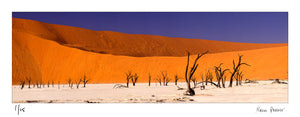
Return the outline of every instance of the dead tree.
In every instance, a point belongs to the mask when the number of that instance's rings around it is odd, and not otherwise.
[[[207,85],[208,81],[212,82],[213,78],[212,73],[208,70],[206,74],[206,79],[205,77],[206,81],[205,79],[205,85]],[[212,84],[211,83],[211,85],[212,85]]]
[[[70,77],[67,81],[69,87],[71,87],[71,85],[72,79]]]
[[[87,79],[85,73],[84,76],[82,80],[83,84],[84,89],[85,88],[87,83],[91,80],[89,79]]]
[[[171,80],[172,79],[166,78],[165,82],[165,86],[168,86],[168,84]]]
[[[166,74],[168,73],[164,74],[163,70],[161,73],[162,77],[163,86],[165,86]]]
[[[202,82],[202,86],[200,86],[200,89],[203,90],[205,89],[204,80],[203,79],[203,75],[201,75]],[[207,84],[207,81],[206,82]]]
[[[241,71],[239,78],[239,85],[242,85],[242,80],[244,75]]]
[[[75,81],[77,89],[79,88],[80,82],[83,80],[79,79],[78,81]]]
[[[224,75],[227,70],[230,70],[228,69],[222,70],[221,65],[224,63],[220,63],[219,66],[215,66],[215,72],[218,83],[218,87],[221,88],[221,86],[220,81],[222,83],[222,87],[225,88],[225,84],[226,78],[225,79]]]
[[[20,81],[21,90],[24,88],[25,82],[26,81],[21,80],[23,81]]]
[[[197,80],[195,76],[194,75],[191,79],[194,85],[194,88],[196,88],[197,84]]]
[[[149,72],[148,79],[148,86],[152,85],[151,84],[151,74]]]
[[[73,89],[73,82],[70,83],[70,88]]]
[[[162,73],[162,77],[163,85],[166,86],[169,84],[167,83],[171,80],[167,77],[167,72],[160,72]]]
[[[241,80],[242,82],[243,75],[242,71],[239,70],[241,69],[238,69],[235,76],[236,82],[236,86],[241,85]]]
[[[234,60],[233,61],[233,71],[230,78],[230,82],[229,87],[232,87],[233,79],[236,74],[238,69],[239,69],[241,65],[245,65],[250,66],[250,65],[246,63],[242,63],[242,59],[243,55],[239,55],[239,60],[237,64],[237,66]]]
[[[41,88],[41,86],[37,80],[36,82],[36,86],[37,88]]]
[[[117,84],[116,85],[115,84],[113,88],[127,88],[125,85]]]
[[[160,85],[161,86],[162,86],[161,79],[159,76],[156,80]]]
[[[126,74],[126,82],[127,86],[126,84],[127,88],[129,87],[129,82],[131,78],[132,80],[133,74],[132,76],[131,71],[128,71]]]
[[[139,77],[136,72],[131,79],[131,80],[133,84],[134,87],[136,85],[134,84],[138,81],[137,80]]]
[[[212,84],[210,85],[213,85],[218,88],[219,88],[218,84],[217,84],[213,82],[209,81],[207,82]],[[201,82],[197,82],[197,86],[199,84],[201,84],[205,81]],[[201,88],[201,87],[200,86],[200,88]]]
[[[174,79],[175,85],[177,85],[178,80],[182,78],[179,78],[177,74],[175,74]]]
[[[30,88],[31,82],[31,77],[28,78],[27,76],[26,79],[28,83],[28,88]]]
[[[273,84],[289,84],[286,82],[280,81],[279,79],[275,79],[272,83]]]
[[[204,55],[208,53],[208,51],[205,52],[201,54],[198,54],[197,57],[194,62],[193,66],[192,66],[190,70],[189,68],[189,58],[190,54],[187,50],[188,57],[187,58],[187,62],[185,74],[185,78],[187,85],[187,90],[185,94],[191,96],[195,95],[195,91],[191,88],[190,83],[191,79],[195,72],[198,67],[199,63],[198,65],[197,62],[199,59],[200,58]]]
[[[255,80],[253,80],[245,79],[245,83],[259,83]]]

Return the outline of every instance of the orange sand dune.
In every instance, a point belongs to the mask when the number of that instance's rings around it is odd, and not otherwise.
[[[185,70],[186,57],[166,57],[162,56],[150,57],[141,57],[117,56],[110,54],[101,54],[82,50],[61,45],[54,41],[48,40],[36,35],[29,33],[16,30],[13,30],[13,84],[17,84],[20,79],[30,76],[36,79],[41,78],[44,83],[52,80],[56,82],[65,83],[68,78],[72,78],[73,80],[77,80],[86,74],[87,78],[92,78],[91,83],[115,83],[126,82],[125,77],[125,73],[129,70],[136,73],[140,76],[137,82],[147,82],[149,72],[152,76],[152,82],[156,82],[154,80],[159,75],[161,71],[167,71],[169,77],[173,80],[174,74],[178,73],[182,78]],[[232,60],[235,59],[236,61],[239,53],[244,55],[243,61],[251,65],[251,67],[243,66],[243,69],[245,74],[244,79],[266,80],[272,78],[277,78],[284,79],[288,77],[288,46],[282,46],[280,47],[276,47],[243,51],[216,53],[205,55],[199,61],[199,67],[196,73],[197,78],[200,79],[201,73],[205,73],[205,71],[220,63],[224,63],[224,68],[232,68]],[[196,56],[192,56],[192,61]]]
[[[192,55],[203,51],[210,50],[210,53],[214,53],[236,51],[248,50],[265,48],[287,46],[287,43],[279,44],[266,44],[244,43],[227,42],[223,41],[218,41],[199,39],[195,39],[173,38],[168,37],[151,35],[135,34],[130,34],[108,31],[96,31],[80,28],[68,26],[58,25],[39,22],[37,21],[14,18],[12,20],[12,25],[13,31],[24,32],[41,38],[55,41],[63,45],[71,47],[77,48],[88,51],[100,53],[106,53],[116,55],[135,56],[139,57],[156,56],[186,56],[186,50],[190,51]]]

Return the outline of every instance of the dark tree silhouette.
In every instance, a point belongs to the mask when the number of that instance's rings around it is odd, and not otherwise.
[[[239,60],[237,64],[237,66],[234,60],[233,61],[233,71],[230,78],[230,82],[229,87],[232,87],[233,79],[241,65],[245,65],[250,66],[250,65],[246,63],[242,63],[242,59],[243,55],[239,55]]]
[[[32,88],[30,87],[31,83],[31,77],[28,78],[27,76],[26,79],[28,83],[28,88]]]
[[[164,87],[165,86],[167,86],[169,81],[170,81],[170,80],[167,75],[167,72],[163,72],[162,70],[161,74]]]
[[[160,85],[161,86],[162,86],[161,79],[159,76],[156,80]]]
[[[206,74],[206,79],[205,77],[206,81],[205,79],[205,84],[206,86],[209,81],[212,82],[213,78],[212,73],[208,70]],[[211,85],[212,85],[212,84],[211,83]]]
[[[197,64],[197,62],[199,59],[200,58],[204,55],[208,53],[208,51],[205,52],[201,54],[198,54],[197,57],[194,62],[193,66],[192,66],[190,70],[189,68],[189,59],[190,53],[187,51],[188,56],[187,61],[186,69],[185,74],[185,79],[187,84],[187,88],[186,95],[192,96],[195,95],[195,91],[191,88],[190,83],[191,79],[195,72],[199,64]]]
[[[128,89],[129,85],[129,83],[130,79],[134,76],[131,74],[131,71],[128,71],[126,74],[126,85]]]
[[[41,88],[41,86],[37,80],[36,82],[36,86],[37,88]]]
[[[87,79],[85,73],[84,76],[82,80],[84,86],[83,87],[85,88],[87,83],[91,80],[89,79]]]
[[[148,79],[148,86],[152,85],[151,84],[151,74],[149,72]]]
[[[241,70],[240,72],[240,68],[239,68],[236,73],[235,77],[236,81],[236,86],[241,85],[241,80],[242,82],[243,74]]]
[[[136,74],[138,73],[135,73],[131,79],[131,80],[133,84],[134,87],[136,83],[138,78],[140,77]]]
[[[177,74],[175,74],[174,79],[175,85],[177,85],[177,82],[180,81],[178,80],[182,78],[179,78]]]
[[[79,88],[80,82],[83,80],[79,79],[78,81],[75,81],[77,89]]]
[[[25,82],[26,81],[22,80],[20,82],[21,90],[24,88]]]
[[[72,90],[73,88],[73,82],[71,82],[70,87]]]
[[[71,85],[72,79],[70,77],[67,81],[69,87],[71,87]]]
[[[222,87],[225,88],[225,83],[226,79],[224,75],[227,70],[230,70],[228,69],[222,70],[221,65],[224,63],[220,63],[219,66],[215,66],[215,72],[218,83],[218,87],[221,88],[221,86],[220,81],[222,83]]]

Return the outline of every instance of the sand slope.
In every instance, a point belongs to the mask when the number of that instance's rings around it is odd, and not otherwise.
[[[152,76],[152,83],[157,78],[161,71],[166,71],[171,80],[176,73],[183,77],[186,63],[185,49],[191,46],[190,51],[194,51],[202,52],[207,49],[211,49],[211,54],[206,55],[199,60],[199,67],[196,74],[199,80],[202,73],[220,63],[224,63],[224,68],[232,68],[232,59],[237,60],[238,54],[244,54],[243,60],[252,66],[250,67],[243,66],[245,78],[260,80],[264,80],[274,78],[286,79],[288,76],[288,48],[287,44],[253,44],[225,42],[202,40],[192,40],[157,36],[141,35],[134,35],[104,31],[100,32],[84,29],[66,26],[47,24],[39,22],[13,18],[13,25],[13,84],[17,84],[20,80],[28,76],[34,77],[34,79],[42,79],[43,82],[52,81],[63,83],[69,78],[76,80],[80,78],[85,74],[87,77],[92,79],[90,83],[112,83],[125,82],[125,73],[129,70],[138,73],[139,77],[138,82],[147,82],[149,72]],[[82,49],[73,48],[74,46],[79,47],[84,47],[87,49]],[[133,56],[150,56],[148,57],[131,57]],[[100,51],[107,54],[103,54],[93,51]]]
[[[287,46],[287,44],[265,44],[243,43],[239,43],[219,41],[208,40],[200,39],[195,39],[173,38],[168,37],[151,35],[135,34],[129,34],[110,31],[96,31],[80,28],[68,26],[49,24],[31,20],[13,18],[13,30],[18,31],[25,32],[46,39],[55,41],[63,45],[74,47],[89,51],[101,53],[107,53],[117,55],[136,56],[140,57],[151,56],[186,56],[186,50],[190,51],[192,55],[202,51],[210,50],[211,53],[247,50],[262,48],[276,47],[281,46]]]

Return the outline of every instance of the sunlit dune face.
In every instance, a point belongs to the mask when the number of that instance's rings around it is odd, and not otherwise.
[[[76,80],[81,78],[85,75],[91,79],[91,83],[121,83],[126,82],[126,77],[125,73],[130,70],[140,76],[137,82],[148,82],[148,74],[150,73],[155,80],[162,71],[166,72],[173,82],[175,73],[184,78],[186,62],[186,49],[193,54],[200,53],[208,50],[211,52],[199,59],[199,66],[196,72],[196,77],[201,81],[201,76],[206,74],[208,69],[214,74],[213,67],[223,63],[223,68],[232,69],[232,64],[233,58],[236,62],[239,54],[244,56],[242,60],[252,66],[242,66],[241,69],[245,75],[244,79],[266,80],[275,78],[284,79],[288,78],[288,44],[262,44],[240,43],[193,39],[173,38],[149,35],[136,35],[106,31],[96,31],[67,26],[48,24],[35,21],[19,19],[13,18],[13,32],[12,45],[13,54],[12,59],[13,73],[12,83],[16,84],[27,77],[44,82],[53,81],[63,83],[69,78]],[[229,71],[226,75],[228,81],[229,77]],[[195,56],[191,56],[192,63]]]

